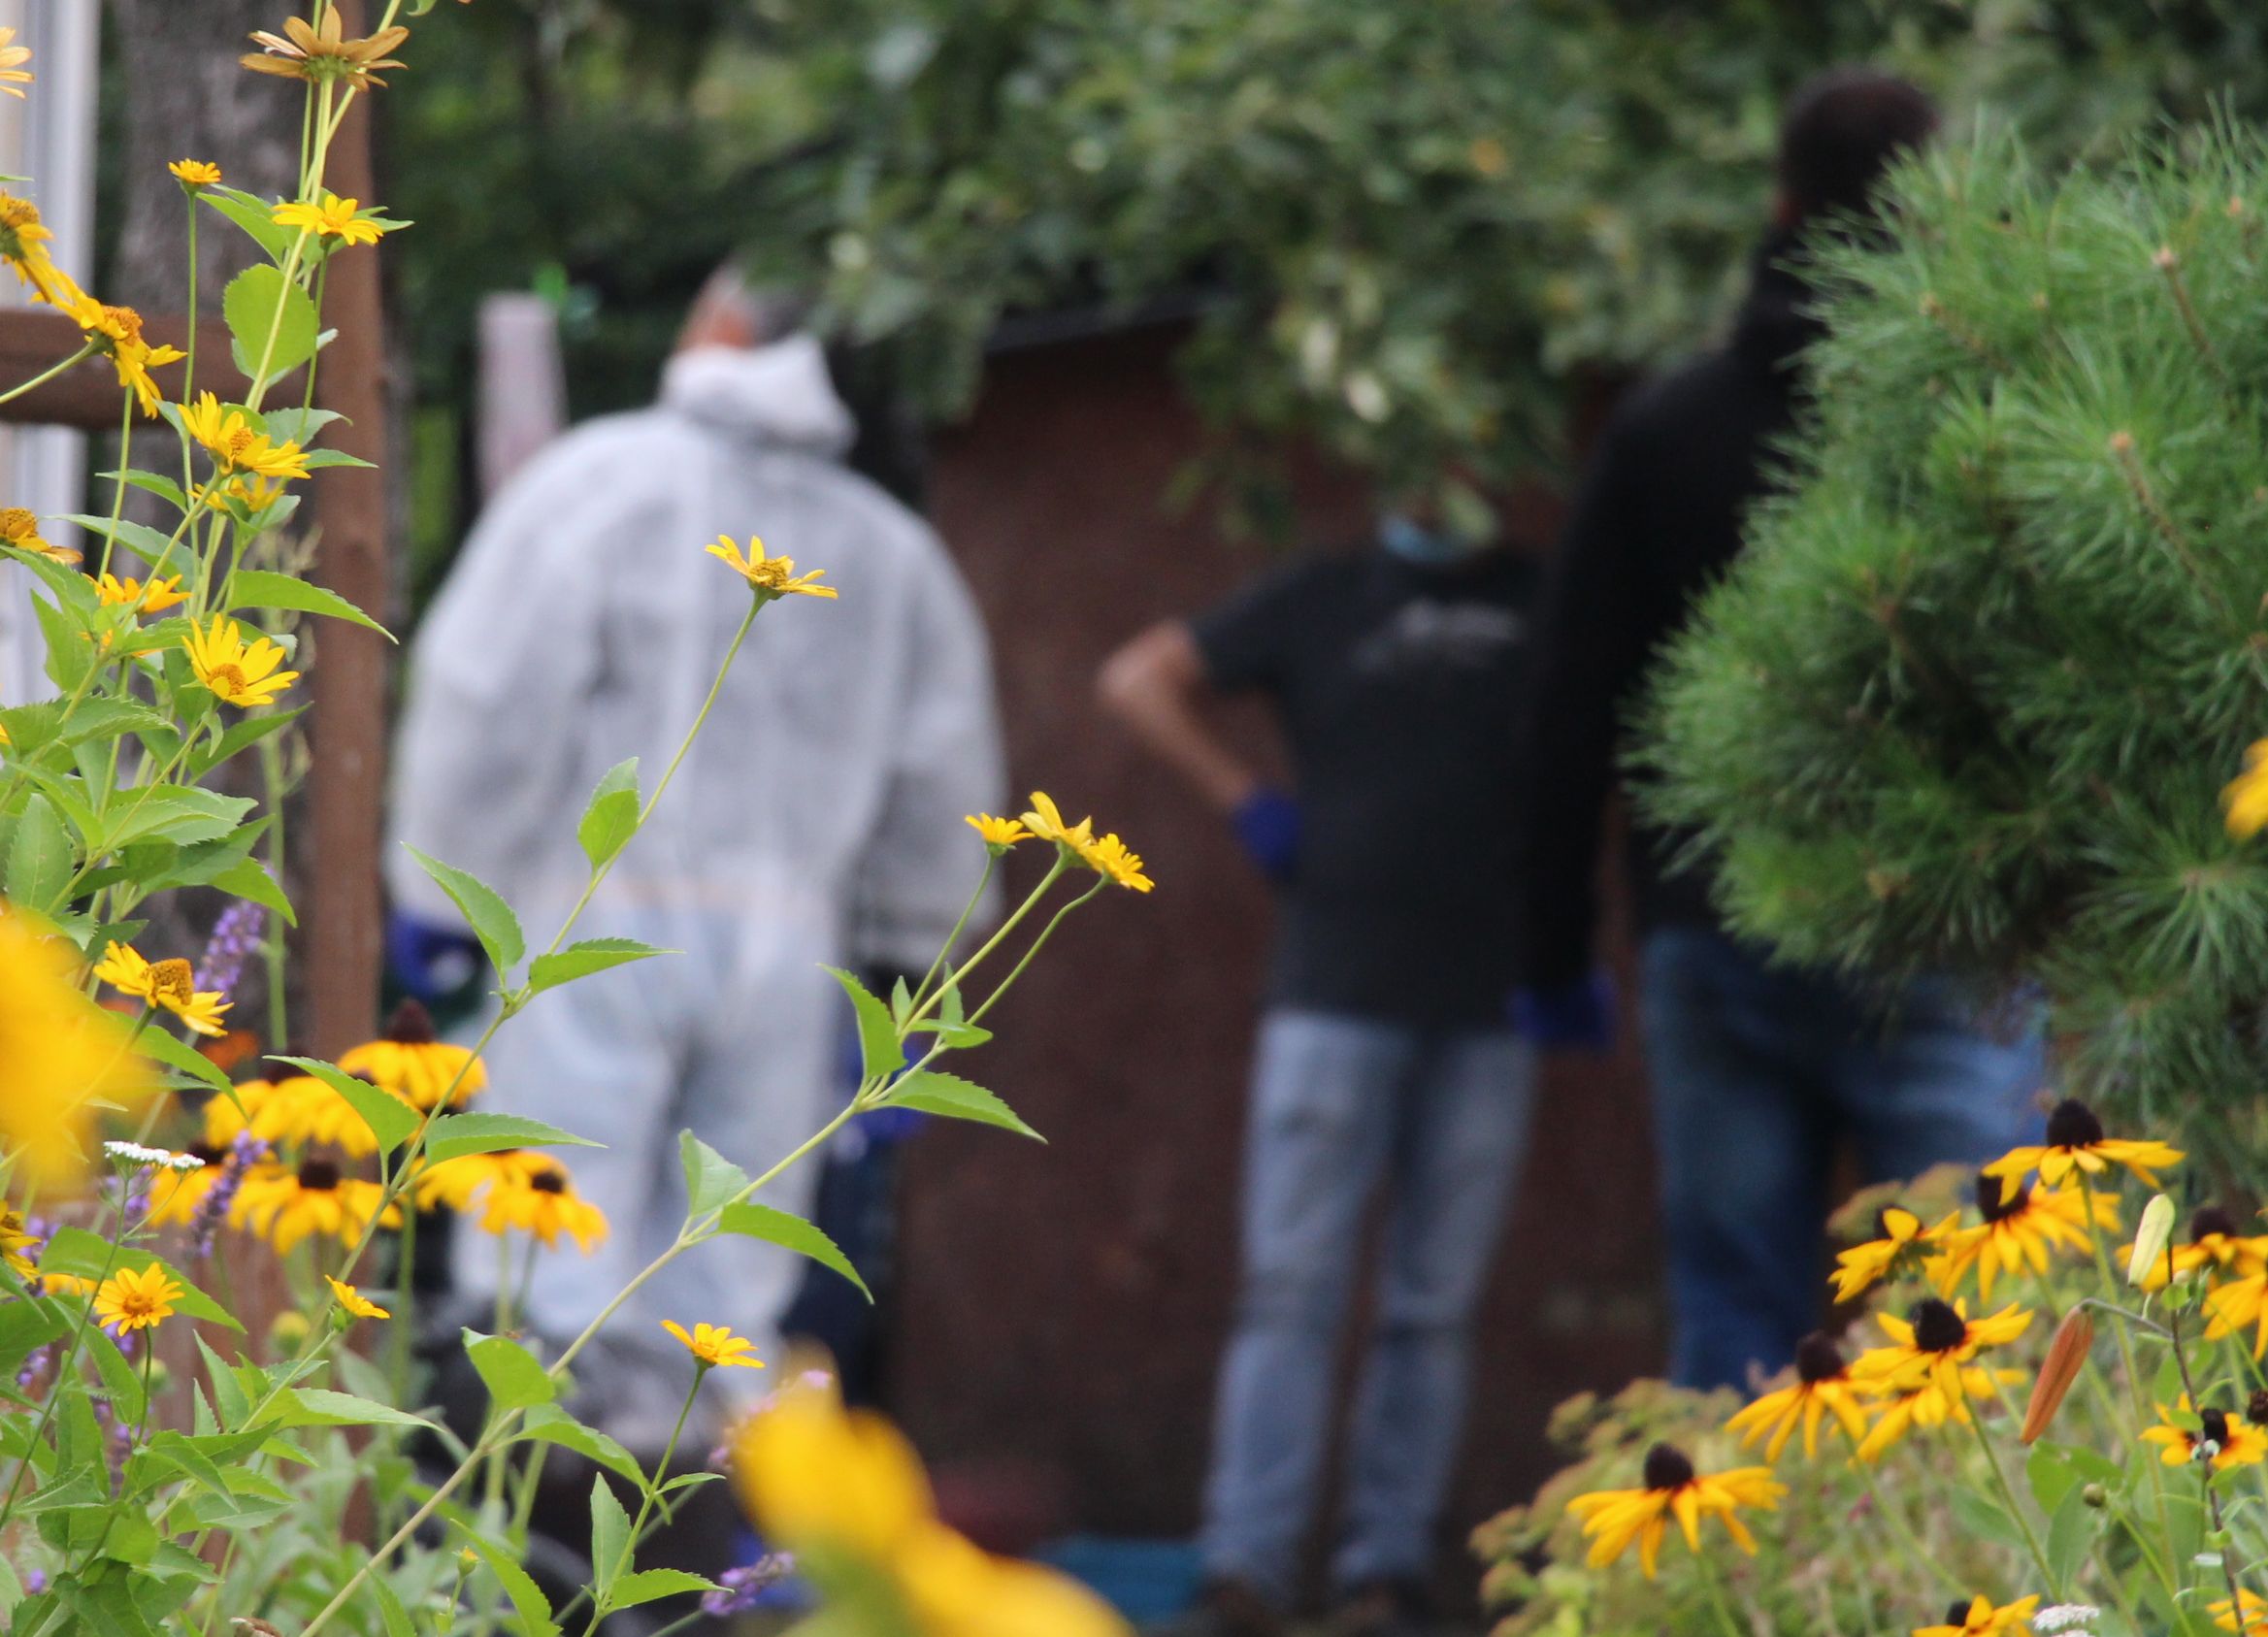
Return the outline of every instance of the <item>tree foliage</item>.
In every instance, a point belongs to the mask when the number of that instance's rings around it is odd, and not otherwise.
[[[1721,860],[1720,892],[1734,924],[1799,961],[1881,971],[1948,966],[2045,999],[2071,1088],[2158,1128],[2179,1122],[2205,1153],[2262,1168],[2263,1004],[2268,1001],[2268,855],[2224,834],[2218,796],[2249,742],[2268,732],[2268,336],[2256,320],[2268,217],[2268,148],[2226,125],[2141,148],[2120,165],[2054,177],[2004,137],[1947,153],[1904,177],[1890,244],[1823,250],[1833,334],[1815,356],[1816,420],[1799,444],[1800,486],[1760,512],[1749,551],[1668,657],[1646,738],[1662,816],[1698,825]]]

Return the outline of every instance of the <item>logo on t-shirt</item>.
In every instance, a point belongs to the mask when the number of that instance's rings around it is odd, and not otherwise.
[[[1470,602],[1450,603],[1421,598],[1401,606],[1388,622],[1361,641],[1352,655],[1356,671],[1374,676],[1399,674],[1419,671],[1478,671],[1499,663],[1507,650],[1523,638],[1527,625],[1518,612],[1499,606]]]

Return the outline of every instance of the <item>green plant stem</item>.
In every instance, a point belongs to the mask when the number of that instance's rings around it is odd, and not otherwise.
[[[1902,1507],[1893,1508],[1881,1490],[1873,1465],[1854,1460],[1877,1516],[1886,1520],[1912,1566],[1936,1579],[1949,1593],[1958,1593],[1965,1588],[1939,1558],[1928,1551],[1915,1534]]]
[[[1694,1555],[1699,1577],[1706,1590],[1714,1615],[1726,1637],[1745,1637],[1728,1604],[1724,1590],[1706,1555],[1697,1552]]]
[[[937,956],[913,992],[912,1000],[917,1005],[927,998],[930,985],[946,966],[977,905],[981,900],[996,871],[1000,855],[988,844],[986,863],[977,884]]]
[[[2147,1425],[2152,1420],[2147,1391],[2141,1379],[2128,1326],[2135,1320],[2119,1305],[2122,1287],[2112,1269],[2101,1230],[2095,1225],[2095,1195],[2085,1167],[2074,1168],[2082,1190],[2090,1248],[2105,1292],[2104,1304],[2122,1322],[2114,1325],[2136,1426]],[[2150,1462],[2151,1481],[2161,1532],[2170,1544],[2172,1533],[2164,1480],[2157,1463]]]
[[[125,396],[119,433],[118,475],[114,484],[114,506],[100,558],[99,573],[106,573],[110,572],[122,515],[126,487],[124,474],[131,464],[130,449],[137,401],[130,390]]]
[[[960,984],[1006,940],[1041,900],[1052,886],[1068,869],[1072,856],[1068,848],[1058,844],[1058,856],[1044,877],[1026,900],[954,975],[956,987]],[[906,1021],[910,1024],[919,1021],[941,1000],[942,989],[914,1008]]]
[[[2042,1584],[2060,1601],[2062,1588],[2057,1582],[2035,1531],[2004,1471],[1989,1436],[1984,1430],[1981,1417],[1972,1404],[1965,1419],[1980,1449],[1984,1454],[2007,1510],[2020,1528],[2032,1557],[2042,1576]]]
[[[1096,897],[1109,883],[1105,877],[1098,875],[1094,884],[1087,891],[1060,907],[1004,978],[968,1020],[972,1025],[979,1023],[1004,996],[1068,915]]]
[[[660,1485],[668,1479],[675,1450],[708,1367],[697,1360],[693,1381],[681,1406],[651,1479],[645,1484],[640,1507],[616,1562],[610,1566],[593,1565],[608,1586],[629,1570],[652,1511]],[[594,1637],[599,1624],[608,1611],[605,1601],[592,1591],[592,1612],[583,1637]]]
[[[288,1050],[287,993],[287,932],[282,915],[271,913],[265,924],[262,954],[269,999],[267,1031],[271,1045]],[[287,807],[281,746],[273,733],[260,741],[263,781],[271,822],[269,833],[269,869],[279,886],[285,879]]]
[[[2232,1614],[2241,1614],[2242,1606],[2238,1575],[2229,1556],[2230,1540],[2219,1493],[2214,1487],[2215,1470],[2210,1460],[2199,1464],[2201,1488],[2215,1534],[2223,1540],[2217,1550],[2229,1596]],[[2180,1328],[2180,1310],[2169,1303],[2167,1310],[2167,1323],[2173,1355],[2190,1406],[2201,1413],[2206,1406],[2192,1380]]]
[[[94,354],[96,347],[90,341],[76,352],[37,375],[0,393],[0,405],[28,393]]]
[[[187,266],[186,314],[187,318],[183,384],[181,401],[184,406],[194,402],[200,311],[198,299],[199,257],[198,253],[199,201],[197,192],[183,188],[188,207],[186,227]],[[184,433],[182,440],[184,494],[191,479],[191,442]]]

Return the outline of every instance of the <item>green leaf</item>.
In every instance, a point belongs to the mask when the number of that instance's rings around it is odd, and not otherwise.
[[[624,1609],[668,1596],[715,1590],[717,1585],[702,1576],[678,1569],[655,1568],[625,1575],[613,1584],[608,1601],[609,1609]]]
[[[84,1581],[74,1577],[55,1583],[55,1595],[78,1619],[65,1624],[99,1637],[154,1637],[154,1631],[135,1602],[129,1579],[130,1571],[115,1570]]]
[[[924,1069],[904,1076],[889,1090],[888,1103],[946,1117],[986,1124],[1038,1140],[1045,1140],[996,1095],[958,1076]]]
[[[234,1089],[226,1074],[209,1059],[162,1029],[145,1029],[136,1040],[135,1050],[201,1082],[215,1092],[234,1097]]]
[[[604,937],[578,941],[553,954],[539,956],[529,966],[528,982],[531,993],[540,993],[616,966],[658,956],[678,953],[622,937]]]
[[[690,1215],[702,1217],[747,1189],[751,1178],[743,1170],[695,1136],[691,1130],[680,1132],[680,1158],[687,1188]]]
[[[273,221],[273,203],[237,188],[216,185],[200,190],[197,200],[245,231],[274,261],[279,263],[285,259],[298,236],[297,230],[280,226]]]
[[[227,727],[210,748],[192,752],[187,765],[197,778],[259,741],[284,729],[305,712],[306,705],[286,710],[267,709],[241,717]]]
[[[208,884],[234,897],[261,904],[281,917],[287,926],[297,927],[296,915],[288,898],[264,866],[257,859],[246,858],[214,876]]]
[[[524,1418],[517,1438],[561,1445],[635,1483],[642,1486],[646,1478],[638,1460],[612,1437],[578,1422],[555,1404],[542,1404],[532,1407]]]
[[[367,1583],[379,1611],[386,1637],[418,1637],[417,1630],[400,1597],[385,1575],[374,1575]]]
[[[347,621],[386,636],[389,641],[395,640],[390,632],[356,606],[333,592],[292,575],[269,571],[240,570],[230,583],[230,607],[281,609],[308,612]]]
[[[72,744],[132,733],[136,734],[163,732],[173,727],[169,718],[138,702],[114,699],[94,699],[82,702],[68,716],[59,720],[57,731],[58,743]]]
[[[632,1522],[603,1472],[594,1476],[590,1498],[591,1535],[591,1559],[594,1596],[601,1608],[608,1606],[608,1592],[617,1575],[629,1567]]]
[[[128,1427],[139,1422],[144,1412],[146,1399],[136,1367],[127,1361],[115,1342],[99,1328],[89,1325],[80,1340],[91,1355],[111,1401],[113,1417]]]
[[[380,1425],[428,1428],[432,1425],[426,1419],[368,1398],[320,1388],[293,1388],[280,1391],[253,1425],[285,1427],[345,1425]]]
[[[330,448],[317,448],[305,452],[305,464],[310,471],[344,467],[352,468],[375,469],[375,463],[341,450]]]
[[[87,554],[90,560],[99,556],[102,541],[115,536],[117,543],[153,565],[165,559],[170,551],[185,568],[188,555],[180,542],[170,540],[167,535],[132,520],[122,518],[115,523],[108,515],[67,513],[64,519],[87,531],[91,538]]]
[[[2093,1545],[2102,1515],[2101,1509],[2087,1505],[2083,1486],[2074,1486],[2054,1510],[2048,1535],[2047,1554],[2053,1588],[2069,1588]]]
[[[863,1074],[869,1081],[883,1078],[904,1068],[905,1060],[889,1008],[850,972],[832,966],[825,968],[838,980],[851,999],[856,1015],[863,1061]]]
[[[482,1557],[514,1607],[515,1623],[523,1637],[556,1637],[559,1628],[551,1618],[551,1608],[539,1586],[511,1555],[509,1543],[491,1539],[486,1530],[466,1530],[462,1535],[468,1545]]]
[[[114,808],[98,815],[99,844],[91,850],[109,852],[144,838],[170,840],[183,845],[217,839],[236,830],[256,805],[251,799],[226,796],[204,789],[174,785],[156,785],[119,792],[114,800]]]
[[[2025,1537],[2020,1525],[2000,1504],[1969,1490],[1956,1489],[1950,1492],[1949,1504],[1962,1531],[2021,1551],[2026,1547]]]
[[[68,833],[54,806],[45,796],[35,794],[28,799],[9,850],[4,878],[0,878],[7,899],[16,903],[43,910],[58,906],[75,868],[75,855]]]
[[[485,1335],[468,1328],[463,1331],[465,1351],[489,1391],[496,1410],[521,1409],[553,1401],[560,1387],[529,1350],[509,1336]]]
[[[327,426],[345,418],[340,412],[323,409],[287,406],[265,410],[263,417],[267,433],[273,438],[297,442],[305,446]]]
[[[413,846],[405,848],[461,910],[486,952],[501,980],[526,954],[524,935],[514,913],[501,897],[475,876],[429,857]]]
[[[832,1239],[811,1223],[786,1212],[745,1200],[724,1206],[718,1226],[724,1230],[776,1244],[823,1264],[851,1282],[871,1301],[873,1296],[860,1274]]]
[[[423,1152],[428,1162],[435,1163],[466,1155],[489,1153],[507,1149],[552,1145],[598,1146],[590,1141],[541,1121],[509,1114],[477,1111],[437,1116],[430,1125]]]
[[[632,757],[610,769],[599,781],[577,826],[577,837],[594,871],[609,864],[636,834],[640,826],[641,800],[638,788],[638,759]]]
[[[422,1115],[397,1096],[318,1060],[277,1055],[269,1061],[289,1064],[324,1083],[345,1099],[369,1127],[381,1149],[389,1154],[400,1148],[421,1125]]]
[[[235,360],[239,371],[256,381],[272,380],[311,359],[316,351],[319,324],[312,299],[275,266],[256,265],[245,270],[229,282],[223,296],[222,311],[231,334]],[[265,361],[266,376],[258,375]]]
[[[155,1265],[163,1270],[181,1291],[173,1300],[178,1311],[241,1331],[244,1326],[172,1264],[135,1246],[114,1250],[109,1240],[84,1228],[69,1226],[56,1228],[49,1236],[38,1261],[43,1272],[62,1272],[99,1281],[126,1268],[141,1273]]]
[[[121,479],[129,486],[156,495],[170,504],[178,510],[187,511],[188,500],[177,481],[166,476],[137,469],[109,471],[98,474],[100,480],[115,482]]]

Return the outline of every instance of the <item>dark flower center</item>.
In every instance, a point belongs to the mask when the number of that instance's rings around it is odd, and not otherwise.
[[[342,1180],[339,1168],[335,1162],[321,1159],[308,1159],[303,1161],[298,1173],[299,1186],[305,1190],[326,1191],[336,1190]]]
[[[1821,1330],[1805,1335],[1797,1345],[1795,1360],[1799,1380],[1807,1385],[1838,1379],[1844,1374],[1845,1360],[1833,1338]]]
[[[2190,1226],[2190,1238],[2192,1242],[2201,1241],[2211,1235],[2233,1236],[2236,1231],[2236,1223],[2229,1211],[2218,1206],[2205,1206],[2194,1213]]]
[[[384,1036],[393,1042],[405,1044],[432,1044],[438,1039],[433,1022],[425,1006],[416,998],[405,998],[397,1006],[388,1019],[384,1029]]]
[[[1946,1622],[1958,1629],[1965,1630],[1967,1625],[1970,1604],[1965,1601],[1956,1600],[1949,1606]]]
[[[1650,1490],[1676,1490],[1693,1482],[1695,1475],[1693,1466],[1685,1455],[1667,1443],[1657,1443],[1648,1450],[1643,1468],[1643,1485]]]
[[[2226,1413],[2219,1408],[2208,1408],[2201,1412],[2200,1419],[2203,1438],[2225,1448],[2229,1442],[2229,1430]]]
[[[2028,1185],[2020,1188],[2011,1195],[2004,1195],[2005,1185],[2002,1178],[1981,1172],[1976,1179],[1974,1194],[1976,1204],[1985,1222],[1989,1224],[2004,1220],[2022,1211],[2028,1203],[2031,1191]]]
[[[1967,1338],[1967,1324],[1953,1306],[1937,1298],[1925,1298],[1910,1310],[1909,1317],[1917,1349],[1931,1353],[1944,1353],[1958,1348]]]
[[[228,1157],[227,1150],[201,1142],[190,1145],[186,1152],[204,1162],[207,1166],[214,1166],[224,1163]]]
[[[2255,1389],[2250,1396],[2246,1411],[2246,1419],[2256,1424],[2268,1424],[2268,1389]]]
[[[528,1186],[537,1191],[557,1195],[565,1195],[568,1187],[566,1176],[557,1170],[544,1170],[530,1178]]]
[[[2048,1117],[2046,1135],[2048,1147],[2066,1149],[2084,1149],[2102,1142],[2106,1136],[2100,1121],[2087,1105],[2077,1099],[2067,1098],[2057,1104]]]

